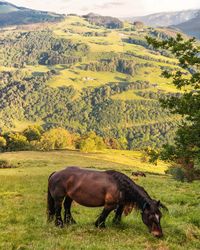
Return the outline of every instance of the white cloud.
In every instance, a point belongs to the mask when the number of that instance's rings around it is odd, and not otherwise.
[[[200,0],[55,0],[10,0],[10,2],[20,6],[23,6],[36,9],[53,11],[61,13],[73,13],[84,14],[88,12],[95,12],[103,15],[124,16],[130,16],[143,15],[157,12],[182,10],[185,9],[189,9],[200,8]]]

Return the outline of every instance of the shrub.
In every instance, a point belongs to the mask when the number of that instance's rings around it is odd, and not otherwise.
[[[40,143],[40,149],[45,151],[57,149],[64,149],[70,146],[72,146],[72,137],[70,133],[66,130],[62,128],[54,128],[44,133],[41,138]]]
[[[6,139],[4,137],[0,136],[0,151],[4,151],[2,150],[5,148],[7,143],[6,144]]]
[[[168,174],[171,174],[174,178],[175,179],[178,181],[184,182],[185,178],[185,173],[184,169],[183,169],[180,167],[170,167],[169,169],[165,171],[167,175]]]
[[[23,134],[27,139],[29,142],[34,141],[40,140],[42,132],[43,132],[43,129],[39,126],[29,126],[28,128],[24,130]]]
[[[108,148],[115,149],[120,149],[120,145],[118,141],[116,140],[118,139],[112,138],[106,138],[105,141],[105,143]]]
[[[76,147],[82,151],[83,152],[92,152],[97,150],[101,150],[106,147],[104,142],[103,139],[94,132],[90,132],[77,141]]]
[[[95,142],[92,138],[88,138],[86,139],[82,139],[79,144],[79,147],[80,151],[85,152],[90,152],[95,151],[96,147]]]
[[[7,146],[8,150],[13,151],[19,151],[28,150],[30,149],[30,145],[28,141],[27,142],[27,138],[23,135],[18,133],[9,133],[11,134],[7,135],[8,139],[7,142]]]
[[[0,159],[0,169],[3,168],[14,168],[14,166],[10,164],[7,160],[4,160]]]

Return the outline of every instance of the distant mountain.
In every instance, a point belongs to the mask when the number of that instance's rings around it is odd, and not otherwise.
[[[3,27],[13,25],[28,24],[32,23],[47,22],[53,22],[62,20],[64,17],[64,15],[49,12],[43,11],[39,11],[21,7],[16,6],[7,2],[1,1],[0,2],[0,27]]]
[[[197,10],[189,10],[173,12],[165,12],[157,13],[145,16],[141,16],[137,17],[129,18],[130,21],[141,21],[150,26],[167,26],[176,25],[187,21],[196,17],[200,11],[200,9],[195,9]]]
[[[188,35],[193,36],[199,39],[200,39],[200,12],[197,17],[193,18],[188,21],[182,23],[175,26],[173,27],[180,29],[180,30]]]

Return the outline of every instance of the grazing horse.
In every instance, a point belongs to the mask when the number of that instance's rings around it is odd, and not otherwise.
[[[80,167],[69,167],[60,171],[52,173],[49,177],[48,186],[48,205],[47,209],[48,217],[48,221],[51,221],[55,215],[56,217],[55,222],[56,226],[63,227],[63,221],[61,215],[62,204],[64,199],[64,207],[65,211],[64,216],[64,223],[71,224],[75,222],[71,214],[71,205],[73,200],[82,205],[88,207],[97,207],[104,206],[104,209],[94,224],[98,227],[105,227],[105,220],[111,211],[115,210],[114,222],[119,224],[123,211],[129,214],[134,206],[141,210],[142,220],[152,234],[157,237],[161,237],[163,235],[160,221],[162,215],[158,207],[164,207],[159,201],[153,200],[143,188],[135,183],[127,176],[122,173],[112,170],[104,171],[100,171],[78,168]]]
[[[133,177],[134,176],[136,176],[139,177],[137,176],[146,177],[146,174],[144,172],[138,171],[136,172],[132,172]]]

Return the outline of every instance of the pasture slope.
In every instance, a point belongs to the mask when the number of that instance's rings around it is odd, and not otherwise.
[[[194,182],[191,184],[178,182],[174,180],[169,176],[163,173],[167,166],[160,163],[156,166],[141,162],[139,153],[127,151],[107,151],[90,154],[85,154],[74,151],[34,152],[27,152],[5,153],[1,154],[1,159],[6,159],[19,167],[11,169],[0,169],[0,249],[5,250],[69,250],[73,249],[104,250],[146,249],[171,250],[185,249],[190,250],[200,249],[200,235],[199,196],[200,182]],[[147,177],[137,179],[136,182],[144,187],[153,198],[160,199],[169,209],[168,213],[163,211],[162,225],[165,236],[161,239],[157,239],[150,235],[141,220],[140,213],[135,211],[127,217],[123,217],[122,225],[118,226],[112,225],[112,220],[113,214],[109,216],[106,229],[101,230],[94,227],[94,222],[101,210],[100,208],[87,208],[74,204],[72,211],[78,224],[60,229],[56,228],[53,224],[46,224],[46,202],[47,182],[48,176],[51,172],[70,165],[76,165],[84,167],[90,167],[98,169],[115,169],[123,172],[130,176],[132,170],[139,169],[148,172]]]

